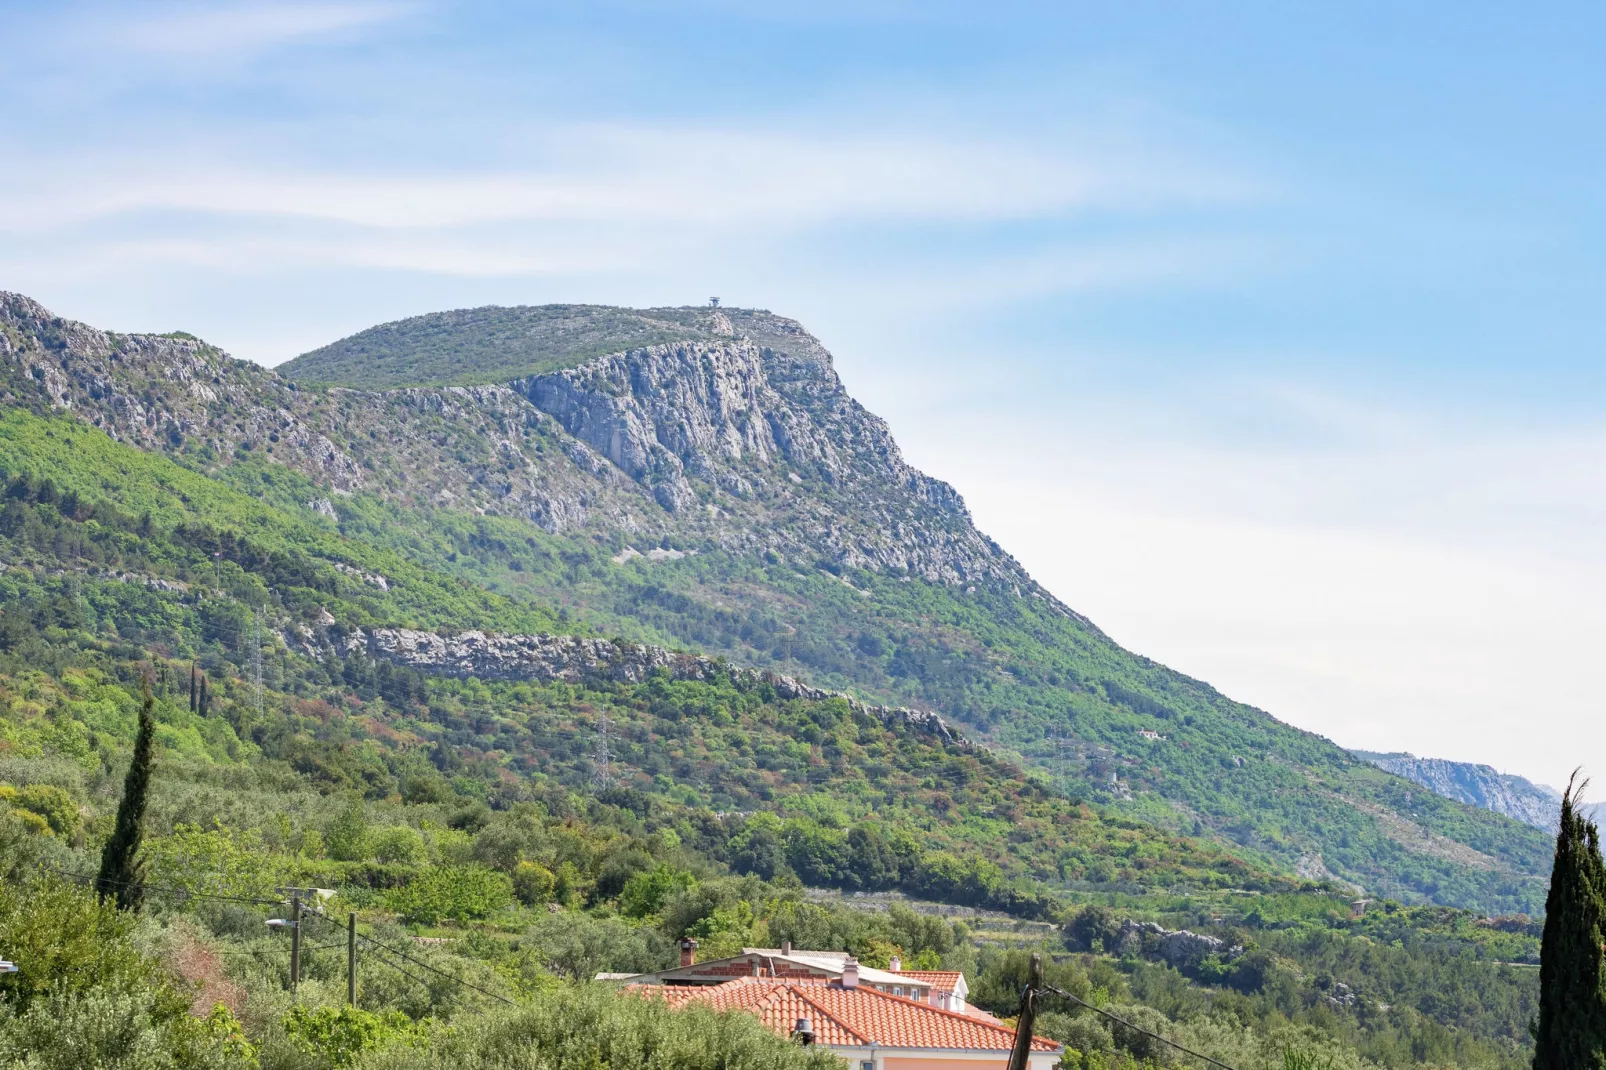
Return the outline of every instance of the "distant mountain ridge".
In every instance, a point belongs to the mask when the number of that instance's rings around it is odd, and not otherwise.
[[[1381,768],[1419,784],[1442,796],[1499,813],[1551,833],[1557,830],[1561,792],[1547,785],[1536,784],[1519,776],[1501,773],[1489,765],[1417,757],[1408,753],[1384,753],[1354,750],[1354,754]],[[1596,804],[1587,808],[1592,814],[1604,804]]]

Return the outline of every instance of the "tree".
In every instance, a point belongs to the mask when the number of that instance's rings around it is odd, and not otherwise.
[[[1576,809],[1588,781],[1578,782],[1576,771],[1563,797],[1541,946],[1540,1003],[1533,1067],[1537,1070],[1573,1070],[1606,1066],[1606,971],[1603,967],[1603,938],[1606,927],[1606,867],[1601,858],[1597,826]]]
[[[113,833],[103,848],[95,889],[102,900],[113,898],[119,909],[138,911],[143,901],[143,865],[139,856],[152,769],[154,729],[154,698],[148,676],[142,680],[142,701],[133,753],[116,816]]]

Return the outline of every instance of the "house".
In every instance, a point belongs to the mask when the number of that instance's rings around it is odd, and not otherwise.
[[[794,950],[788,942],[778,949],[744,948],[740,955],[701,962],[695,960],[696,941],[689,938],[681,941],[681,961],[677,967],[652,973],[635,974],[601,973],[594,978],[599,981],[680,986],[703,986],[720,984],[737,978],[756,977],[806,981],[840,981],[847,964],[854,961],[847,952]],[[855,963],[859,986],[926,1003],[936,1008],[995,1021],[988,1013],[967,1005],[968,985],[959,971],[904,971],[895,957],[887,971]]]
[[[1142,729],[1137,733],[1142,737],[1150,741],[1165,741],[1167,737],[1154,730]]]
[[[741,1010],[753,1013],[777,1034],[828,1047],[845,1059],[852,1070],[1006,1070],[1015,1030],[980,1010],[964,1005],[964,977],[951,971],[885,971],[861,966],[846,953],[744,948],[742,955],[696,964],[694,940],[682,941],[682,965],[669,970],[637,975],[600,974],[597,979],[627,982],[627,991],[683,1007],[695,1001],[718,1010]],[[1039,1037],[1032,1039],[1028,1070],[1053,1070],[1065,1050],[1059,1043]]]

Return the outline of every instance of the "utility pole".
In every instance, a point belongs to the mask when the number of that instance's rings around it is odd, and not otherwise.
[[[299,889],[291,894],[291,949],[290,982],[292,992],[297,988],[300,976],[302,907]]]
[[[349,911],[348,916],[347,949],[347,989],[348,1005],[355,1006],[356,982],[357,914]]]
[[[1027,1070],[1033,1036],[1033,1031],[1043,980],[1043,965],[1041,953],[1032,953],[1027,986],[1023,992],[1014,1043],[1007,1066],[1008,1070]]]

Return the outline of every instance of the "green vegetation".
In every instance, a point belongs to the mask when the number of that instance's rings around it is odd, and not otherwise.
[[[1285,865],[1325,821],[1353,839],[1353,867],[1398,862],[1401,894],[1445,893],[1520,906],[1523,841],[1459,808],[1394,797],[1391,777],[1328,758],[1325,746],[1119,652],[1092,628],[1029,600],[784,563],[746,564],[710,549],[676,562],[615,566],[612,545],[555,539],[514,521],[406,511],[359,495],[337,501],[338,523],[303,508],[312,485],[273,466],[235,465],[217,479],[115,444],[76,423],[8,412],[0,433],[0,950],[25,968],[0,982],[0,1051],[22,1066],[403,1067],[540,1058],[552,1065],[806,1066],[811,1056],[740,1017],[684,1016],[577,984],[602,971],[648,970],[674,962],[676,939],[695,935],[705,956],[782,942],[966,971],[977,1004],[1010,1014],[1027,952],[1047,951],[1056,984],[1238,1066],[1518,1067],[1530,1059],[1539,938],[1531,919],[1377,901],[1358,916],[1341,884],[1296,880]],[[1006,753],[951,745],[907,722],[860,713],[841,700],[786,700],[741,676],[591,685],[428,678],[343,645],[357,626],[453,627],[629,633],[684,641],[879,693],[942,700],[1048,768],[1028,775]],[[133,918],[86,894],[116,819],[145,708],[153,757],[144,833],[145,909]],[[1171,1063],[1145,1036],[1062,1006],[1043,1019],[1087,1070]],[[1431,868],[1354,807],[1354,799],[1481,842],[1503,869]],[[265,927],[287,886],[334,890],[308,917],[302,984],[289,991],[286,939]],[[1217,950],[1171,961],[1131,919],[1219,937]],[[344,1009],[344,912],[358,913],[362,938],[357,1007]],[[1059,772],[1046,735],[1070,709],[1087,768]],[[1127,736],[1157,723],[1178,753],[1163,764]],[[883,913],[841,906],[833,892],[893,897]],[[1137,796],[1097,789],[1107,767]],[[1167,786],[1187,774],[1194,812]],[[744,589],[781,595],[738,602],[719,593]]]
[[[680,341],[717,339],[705,324],[709,310],[691,308],[638,310],[586,305],[493,306],[429,314],[373,327],[288,361],[276,370],[288,379],[309,384],[331,384],[366,389],[500,383],[574,366],[596,357],[629,349]]]
[[[142,698],[132,755],[115,817],[113,830],[102,851],[95,887],[102,900],[112,900],[118,909],[137,911],[143,902],[143,861],[140,856],[152,769],[155,724],[153,715],[154,699],[148,681],[142,681]],[[198,710],[205,710],[204,700],[196,700],[195,705]]]
[[[1606,867],[1602,861],[1597,827],[1575,809],[1584,786],[1576,782],[1576,775],[1563,797],[1542,943],[1541,994],[1535,1036],[1534,1068],[1541,1070],[1602,1065],[1606,1060],[1606,960]]]
[[[1536,912],[1543,902],[1547,835],[1509,819],[1436,796],[1353,757],[1328,741],[1275,721],[1199,683],[1123,651],[1080,618],[1066,617],[1040,600],[980,588],[974,592],[858,570],[746,560],[710,547],[676,561],[614,563],[619,541],[600,543],[558,539],[515,520],[400,508],[360,494],[337,502],[342,532],[389,546],[511,597],[558,605],[566,619],[596,632],[700,649],[883,701],[933,708],[1041,773],[1052,788],[1189,836],[1208,837],[1288,867],[1317,856],[1332,874],[1401,900],[1465,905],[1495,912]],[[1138,730],[1155,729],[1167,738],[1149,743]]]

